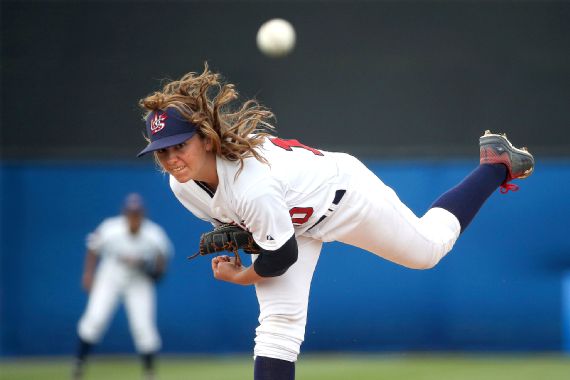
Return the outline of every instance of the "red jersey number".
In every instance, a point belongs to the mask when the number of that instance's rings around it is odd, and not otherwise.
[[[301,225],[305,223],[309,220],[312,215],[314,211],[313,208],[309,207],[293,207],[293,208],[289,210],[292,222],[295,225]]]
[[[323,156],[323,153],[320,151],[311,147],[305,145],[294,139],[287,139],[287,140],[279,138],[270,138],[270,141],[275,145],[279,147],[288,151],[292,151],[294,147],[296,148],[300,148],[311,151],[314,155]]]

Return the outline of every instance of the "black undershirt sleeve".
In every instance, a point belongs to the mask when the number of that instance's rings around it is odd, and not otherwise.
[[[294,234],[290,239],[285,242],[281,247],[273,251],[261,249],[260,253],[254,263],[254,269],[257,274],[262,277],[275,277],[284,274],[288,269],[288,268],[296,262],[298,257],[298,245]]]

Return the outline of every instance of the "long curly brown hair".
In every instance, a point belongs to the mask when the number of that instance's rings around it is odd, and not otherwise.
[[[259,161],[267,164],[266,160],[255,148],[261,145],[266,137],[275,129],[270,121],[274,119],[273,112],[261,105],[254,99],[250,99],[237,106],[231,107],[238,98],[238,93],[233,84],[224,82],[219,73],[214,73],[210,71],[207,63],[204,63],[204,70],[200,75],[191,71],[178,80],[171,81],[164,85],[161,91],[157,91],[140,100],[139,105],[147,111],[144,116],[146,118],[150,112],[160,109],[164,110],[171,107],[176,108],[185,118],[198,127],[198,134],[203,138],[210,138],[213,144],[213,150],[215,154],[231,161],[240,161],[240,173],[243,168],[245,158],[254,157]]]

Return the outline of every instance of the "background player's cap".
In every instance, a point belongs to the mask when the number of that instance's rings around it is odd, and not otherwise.
[[[131,193],[126,196],[124,201],[123,204],[123,211],[128,213],[129,212],[143,212],[144,210],[144,204],[143,199],[141,195],[137,193]]]
[[[150,140],[149,145],[136,156],[140,157],[150,152],[176,145],[181,143],[191,138],[196,132],[197,128],[194,124],[189,122],[176,108],[166,108],[166,110],[159,110],[153,111],[147,116],[146,121],[147,136]]]

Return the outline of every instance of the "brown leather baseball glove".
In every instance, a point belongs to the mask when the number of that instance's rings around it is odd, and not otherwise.
[[[192,259],[200,255],[204,256],[210,254],[226,251],[234,253],[236,266],[241,266],[241,259],[238,252],[240,249],[249,254],[256,254],[260,252],[260,248],[255,242],[251,233],[236,225],[228,224],[224,224],[217,227],[212,231],[202,234],[200,239],[199,252],[187,258]]]

